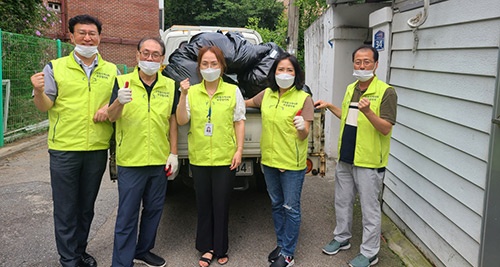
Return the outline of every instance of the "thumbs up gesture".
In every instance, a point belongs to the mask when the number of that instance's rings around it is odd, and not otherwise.
[[[130,89],[128,88],[129,84],[128,80],[127,82],[126,80],[124,88],[120,88],[118,91],[118,99],[119,103],[124,105],[125,104],[130,103],[128,102],[132,101],[132,93]]]
[[[294,125],[297,130],[304,130],[305,128],[305,124],[304,119],[301,115],[302,110],[299,110],[293,120]]]

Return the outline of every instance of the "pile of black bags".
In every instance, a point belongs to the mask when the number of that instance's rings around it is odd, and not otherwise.
[[[192,37],[188,44],[175,50],[169,57],[169,63],[163,71],[163,74],[179,82],[189,77],[191,85],[201,82],[201,78],[198,74],[197,69],[197,56],[200,48],[206,46],[216,46],[220,48],[224,54],[227,66],[227,70],[223,77],[224,81],[235,84],[237,84],[245,98],[251,98],[259,92],[268,87],[267,78],[269,72],[275,60],[284,50],[280,48],[277,44],[271,42],[267,43],[254,45],[247,41],[241,34],[233,32],[229,32],[225,34],[218,32],[203,32]]]

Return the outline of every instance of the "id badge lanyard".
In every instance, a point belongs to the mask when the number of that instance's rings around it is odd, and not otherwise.
[[[213,124],[211,122],[211,102],[210,100],[210,104],[207,116],[208,121],[205,126],[204,131],[204,135],[207,136],[212,136],[213,132]]]

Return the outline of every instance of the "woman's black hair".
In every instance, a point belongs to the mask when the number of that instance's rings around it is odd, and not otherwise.
[[[275,61],[272,66],[268,74],[268,78],[269,86],[273,91],[278,91],[279,87],[276,82],[275,75],[278,64],[283,60],[288,59],[292,64],[294,68],[295,72],[295,78],[294,83],[295,87],[299,90],[303,90],[303,89],[305,82],[305,75],[296,57],[292,55],[287,52],[283,52]]]

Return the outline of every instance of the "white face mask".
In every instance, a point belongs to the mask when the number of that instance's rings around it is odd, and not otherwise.
[[[93,55],[98,53],[97,46],[89,46],[79,45],[77,44],[74,49],[74,51],[78,53],[80,55],[86,58],[91,58]]]
[[[280,73],[282,74],[275,75],[276,82],[279,87],[285,89],[290,88],[293,84],[295,80],[295,76],[288,74],[284,73]]]
[[[373,71],[375,70],[354,70],[353,75],[356,79],[362,82],[368,81],[370,79],[374,76]]]
[[[139,61],[138,65],[140,70],[146,74],[146,75],[151,76],[157,73],[159,70],[161,66],[161,63],[157,62],[147,61]]]
[[[206,68],[208,69],[200,69],[200,72],[204,80],[209,81],[207,82],[212,82],[216,80],[220,77],[221,71],[221,69],[219,68],[215,69],[211,68]]]

